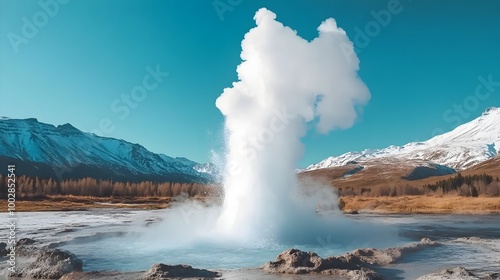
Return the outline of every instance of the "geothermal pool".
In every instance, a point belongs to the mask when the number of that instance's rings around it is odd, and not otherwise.
[[[419,276],[441,269],[459,265],[480,271],[500,272],[500,215],[353,215],[347,218],[352,222],[367,225],[381,225],[397,231],[397,235],[385,240],[381,239],[372,239],[366,242],[349,242],[335,232],[317,233],[314,241],[307,244],[268,243],[234,244],[216,239],[188,243],[176,242],[175,228],[167,229],[171,224],[165,221],[170,210],[142,211],[107,209],[96,209],[87,211],[69,212],[19,213],[19,237],[30,237],[72,252],[84,261],[84,270],[110,270],[127,271],[146,270],[154,263],[161,262],[171,264],[189,264],[195,267],[217,269],[255,268],[275,258],[283,250],[293,247],[317,252],[321,256],[335,255],[363,247],[383,248],[397,246],[426,237],[445,243],[443,247],[429,248],[403,258],[399,263],[385,267],[378,271],[391,279],[414,279]],[[478,237],[472,241],[456,239],[464,237]]]
[[[335,212],[313,215],[322,216],[329,227],[321,227],[321,231],[308,230],[308,227],[314,227],[316,222],[312,223],[298,219],[294,227],[285,229],[291,232],[280,236],[279,239],[269,239],[269,234],[259,235],[257,231],[252,233],[237,231],[232,236],[223,231],[218,231],[218,227],[205,226],[204,222],[217,223],[217,219],[212,219],[208,212],[218,210],[209,208],[202,212],[189,214],[200,218],[184,217],[185,212],[175,209],[151,211],[91,210],[96,215],[103,215],[104,221],[114,221],[109,225],[98,223],[93,215],[87,212],[80,218],[73,213],[68,214],[74,216],[73,221],[81,220],[83,224],[76,224],[72,229],[59,230],[62,242],[56,238],[47,242],[75,253],[84,260],[84,270],[110,270],[129,271],[146,270],[154,263],[160,262],[172,264],[189,264],[193,266],[211,269],[224,269],[257,268],[267,261],[274,260],[278,254],[291,247],[316,252],[323,256],[337,255],[361,247],[373,246],[382,247],[398,246],[410,241],[409,238],[399,237],[394,227],[377,225],[371,222],[348,219]],[[373,226],[373,235],[365,233],[369,226]],[[240,235],[252,236],[250,239],[239,239]]]

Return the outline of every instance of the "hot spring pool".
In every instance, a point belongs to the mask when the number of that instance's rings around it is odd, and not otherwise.
[[[133,219],[125,220],[123,224],[107,225],[100,225],[82,228],[72,233],[73,237],[64,242],[60,242],[58,247],[73,252],[84,261],[84,269],[88,271],[93,270],[109,270],[128,271],[147,270],[153,263],[185,264],[208,269],[225,269],[256,268],[262,266],[265,262],[274,260],[278,254],[289,248],[295,248],[307,251],[313,251],[324,257],[341,254],[362,247],[382,247],[399,246],[412,240],[397,235],[395,231],[383,231],[391,234],[393,238],[385,238],[381,236],[374,236],[369,239],[370,233],[359,230],[355,232],[346,231],[340,228],[353,223],[366,225],[361,229],[368,229],[369,221],[353,221],[339,220],[339,228],[328,232],[309,232],[307,242],[297,243],[283,243],[259,239],[243,243],[234,242],[224,237],[213,237],[210,233],[201,238],[196,237],[183,240],[183,236],[191,234],[189,227],[182,230],[171,228],[177,226],[179,221],[173,222],[168,222],[168,210],[162,211],[142,211],[148,215],[143,217],[137,216]],[[368,240],[364,240],[363,236],[367,236]]]
[[[97,240],[91,243],[81,242],[72,242],[62,247],[72,252],[78,252],[77,255],[84,260],[84,269],[89,270],[111,270],[128,271],[147,270],[153,263],[184,264],[210,269],[222,269],[253,268],[261,266],[267,261],[275,259],[278,254],[287,249],[292,247],[304,250],[311,250],[316,252],[323,256],[335,255],[347,251],[340,248],[326,248],[319,246],[304,246],[276,245],[272,247],[251,248],[224,247],[220,245],[192,244],[192,246],[175,249],[165,249],[147,242],[147,240],[137,240],[120,237],[113,237]]]
[[[444,246],[427,249],[404,258],[400,262],[383,268],[380,272],[388,279],[414,279],[422,275],[441,269],[459,265],[481,271],[500,272],[500,215],[353,215],[348,218],[363,224],[379,224],[395,229],[398,233],[396,239],[362,244],[346,242],[345,236],[341,238],[344,242],[336,242],[335,232],[317,233],[314,241],[307,244],[288,244],[252,243],[244,246],[221,242],[194,242],[190,244],[182,244],[168,237],[173,235],[166,226],[157,228],[168,215],[169,210],[139,211],[112,209],[95,209],[87,211],[63,212],[18,213],[19,238],[28,237],[72,252],[84,261],[84,270],[109,270],[126,271],[147,270],[153,263],[186,264],[201,268],[214,269],[230,269],[259,267],[268,261],[275,259],[277,255],[286,249],[293,247],[303,250],[313,251],[324,257],[338,254],[362,247],[373,247],[380,248],[397,246],[426,237],[442,242]],[[479,237],[478,242],[471,243],[457,242],[457,237]],[[369,235],[371,230],[366,230],[365,234]],[[149,235],[150,230],[156,234]]]

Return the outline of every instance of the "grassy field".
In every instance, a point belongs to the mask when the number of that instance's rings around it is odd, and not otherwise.
[[[500,213],[500,197],[472,197],[450,196],[422,196],[400,196],[392,197],[388,196],[376,197],[342,197],[343,211],[347,213],[357,212],[362,213],[401,214],[477,214]],[[66,196],[49,196],[35,200],[22,200],[16,202],[16,211],[22,212],[39,211],[79,211],[97,208],[120,208],[150,210],[167,208],[170,204],[170,198],[161,198],[155,197],[147,198],[104,198],[88,197]],[[0,212],[7,212],[7,202],[3,199],[0,203]]]
[[[153,209],[160,209],[167,208],[170,203],[170,198],[147,197],[143,198],[102,198],[78,196],[47,196],[42,198],[29,200],[20,200],[16,201],[16,211],[22,212],[39,211],[77,211],[86,210],[94,208],[119,208],[142,209],[148,210]],[[0,212],[6,212],[8,207],[6,200],[0,200]]]
[[[341,197],[344,205],[343,212],[364,212],[373,213],[396,214],[479,214],[500,213],[500,197],[472,197],[450,196],[401,196],[397,197]]]

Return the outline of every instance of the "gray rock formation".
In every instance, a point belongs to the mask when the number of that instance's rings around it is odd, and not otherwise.
[[[46,250],[39,250],[33,262],[26,263],[17,268],[16,273],[10,273],[9,276],[22,277],[28,277],[38,279],[59,279],[65,274],[75,271],[82,271],[83,262],[71,253],[66,251],[62,251],[58,249],[48,249]]]
[[[434,273],[419,277],[417,280],[489,280],[500,279],[500,273],[481,273],[475,274],[463,267],[456,267],[445,269],[437,273]]]
[[[339,276],[348,277],[351,279],[362,280],[374,280],[382,279],[382,277],[373,271],[369,269],[361,267],[358,259],[352,258],[349,256],[331,257],[324,259],[320,257],[314,252],[304,252],[297,249],[289,249],[280,254],[274,262],[268,262],[262,267],[264,271],[271,273],[302,274],[317,273]]]
[[[16,247],[19,247],[28,245],[32,245],[37,243],[34,239],[28,238],[22,238],[18,240],[16,244]]]
[[[9,250],[7,248],[7,243],[3,242],[0,242],[0,257],[6,256],[8,254]]]
[[[352,252],[338,256],[334,256],[323,259],[313,252],[304,252],[297,249],[289,249],[280,254],[274,262],[268,262],[262,267],[266,272],[273,273],[298,274],[318,273],[350,277],[352,279],[381,279],[383,278],[371,269],[376,266],[381,266],[393,263],[397,261],[407,254],[418,251],[431,246],[439,246],[440,244],[429,239],[425,238],[418,242],[409,244],[404,246],[382,250],[372,248],[364,249],[359,249]]]
[[[449,279],[458,280],[467,280],[480,279],[466,269],[462,267],[455,267],[453,268],[445,269],[437,273],[435,273],[427,275],[417,278],[417,280],[445,280]]]
[[[35,240],[30,238],[21,238],[16,242],[15,246],[16,256],[21,257],[32,257],[38,253],[40,249],[38,245],[40,244]]]
[[[192,267],[188,265],[169,265],[159,263],[155,264],[147,271],[146,271],[140,280],[152,280],[173,279],[184,278],[207,279],[211,279],[216,278],[221,276],[220,273],[202,269],[197,269]]]

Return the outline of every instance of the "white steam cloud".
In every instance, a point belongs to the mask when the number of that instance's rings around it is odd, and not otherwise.
[[[249,31],[242,42],[242,62],[237,69],[239,79],[217,99],[216,104],[225,117],[227,152],[224,181],[225,196],[222,213],[217,222],[221,232],[242,240],[261,239],[298,242],[309,237],[307,232],[313,232],[313,238],[317,237],[320,231],[331,230],[335,223],[314,212],[319,204],[336,203],[336,197],[331,190],[307,185],[308,194],[300,188],[296,178],[295,169],[303,148],[299,139],[305,135],[309,123],[313,124],[321,134],[337,128],[350,128],[357,117],[357,109],[371,98],[368,89],[358,76],[359,60],[354,55],[354,47],[343,29],[339,28],[333,18],[327,19],[318,28],[319,36],[310,42],[298,36],[297,32],[276,21],[276,14],[262,7],[255,15],[256,27]],[[318,189],[320,194],[311,192]],[[341,223],[337,218],[337,226]]]
[[[260,264],[275,257],[283,249],[297,246],[306,250],[319,250],[326,254],[359,247],[392,245],[399,240],[394,229],[346,218],[339,213],[336,194],[331,186],[324,186],[313,181],[298,183],[295,169],[303,148],[300,140],[306,133],[308,127],[314,124],[317,130],[325,133],[332,129],[351,127],[357,116],[357,107],[367,102],[370,96],[368,90],[356,73],[359,61],[353,55],[353,45],[343,30],[338,27],[333,19],[326,20],[318,28],[319,36],[310,42],[299,37],[296,32],[276,21],[276,15],[265,8],[255,14],[257,26],[249,31],[242,42],[242,62],[237,69],[239,79],[218,98],[216,104],[226,118],[227,150],[224,177],[224,200],[222,205],[207,202],[187,201],[178,202],[166,212],[163,222],[143,230],[152,252],[156,249],[171,252],[183,252],[200,261],[200,266],[204,267],[208,259],[214,259],[213,254],[222,254],[242,260],[252,259],[245,263]],[[216,268],[225,263],[216,263]],[[232,268],[239,266],[233,263]]]

